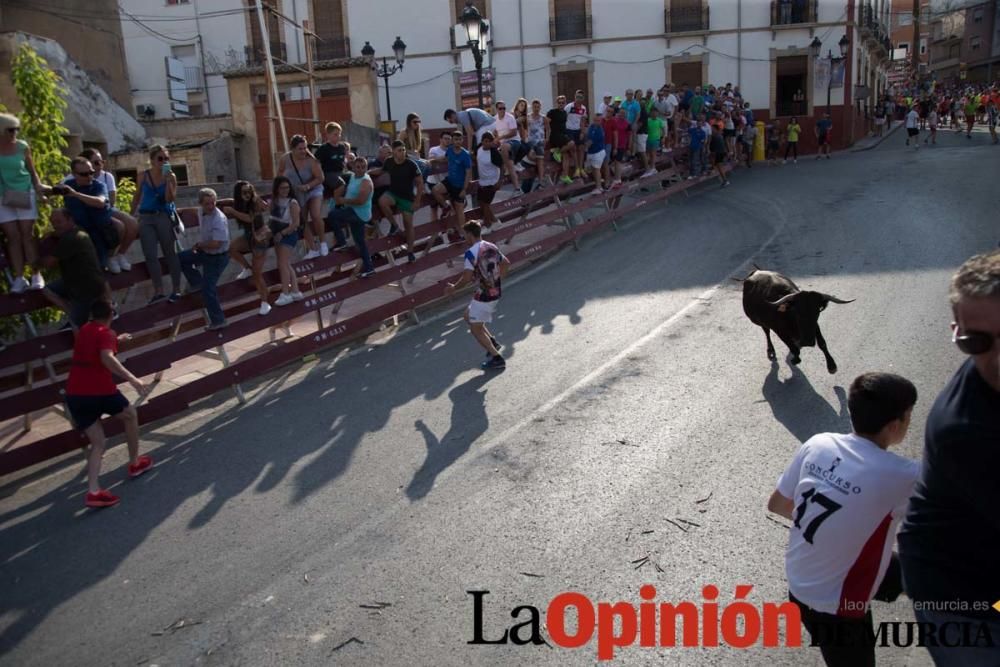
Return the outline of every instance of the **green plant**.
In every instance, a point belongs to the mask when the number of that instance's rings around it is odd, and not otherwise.
[[[128,177],[123,177],[116,182],[117,190],[116,200],[118,209],[129,212],[134,194],[136,190],[136,184],[134,180]]]
[[[69,160],[63,152],[68,146],[65,135],[69,132],[64,126],[66,102],[60,93],[63,83],[56,73],[49,68],[45,60],[27,44],[22,44],[12,64],[12,80],[22,111],[18,114],[21,124],[19,136],[30,145],[34,165],[41,181],[48,184],[61,182],[69,167]],[[55,200],[38,201],[39,214],[35,224],[35,234],[40,237],[48,225],[53,205],[62,203],[60,197]],[[20,317],[0,318],[0,334],[5,340],[15,336],[20,323]],[[43,324],[57,320],[61,314],[56,309],[48,308],[30,313],[35,324]]]

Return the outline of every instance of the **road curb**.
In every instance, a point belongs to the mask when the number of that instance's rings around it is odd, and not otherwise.
[[[860,147],[852,147],[849,152],[862,152],[874,149],[886,140],[900,128],[905,124],[903,121],[899,121],[894,124],[892,124],[882,137],[870,144]]]

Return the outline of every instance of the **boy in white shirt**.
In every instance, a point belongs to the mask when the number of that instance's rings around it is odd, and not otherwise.
[[[853,380],[848,400],[853,432],[849,434],[819,433],[801,446],[769,500],[767,509],[792,520],[785,560],[790,600],[800,608],[802,621],[829,666],[875,667],[873,626],[869,603],[873,598],[892,601],[902,590],[899,566],[891,551],[897,529],[920,472],[920,463],[885,451],[905,438],[917,392],[912,383],[896,374],[866,373]]]

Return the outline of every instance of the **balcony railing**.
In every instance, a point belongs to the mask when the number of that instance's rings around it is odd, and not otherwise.
[[[771,0],[771,26],[779,26],[801,24],[811,24],[817,22],[817,0]]]
[[[350,41],[348,37],[344,36],[322,36],[314,42],[314,59],[318,61],[339,59],[350,57]]]
[[[248,45],[244,47],[247,66],[262,66],[266,64],[266,54],[263,46]],[[281,42],[273,42],[270,44],[271,56],[282,62],[287,62],[287,56],[286,45]]]
[[[709,8],[707,4],[698,7],[672,7],[665,10],[665,33],[701,32],[709,31]]]
[[[188,92],[203,92],[205,87],[203,73],[201,67],[194,66],[192,67],[185,67],[185,84]]]
[[[587,40],[592,38],[592,19],[590,15],[578,13],[557,16],[550,19],[550,41],[555,42]]]

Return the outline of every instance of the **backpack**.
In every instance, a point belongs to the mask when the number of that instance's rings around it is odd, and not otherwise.
[[[504,257],[497,246],[486,241],[480,241],[479,251],[474,264],[474,279],[477,285],[474,296],[476,301],[489,302],[499,300],[501,293],[500,265]],[[471,255],[471,249],[466,253]]]

